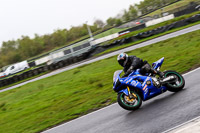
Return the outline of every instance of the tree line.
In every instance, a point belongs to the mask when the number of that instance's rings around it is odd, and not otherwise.
[[[5,66],[9,64],[11,64],[22,61],[46,52],[51,50],[68,44],[73,41],[85,36],[88,35],[87,26],[88,25],[84,24],[81,26],[71,27],[69,30],[65,29],[60,29],[55,31],[51,34],[47,34],[42,36],[35,34],[34,38],[31,38],[27,36],[23,36],[19,39],[15,40],[10,40],[6,42],[3,42],[0,51],[0,67]],[[99,29],[95,23],[94,25],[90,26],[91,31],[94,32],[98,30],[100,30]]]
[[[23,36],[20,38],[16,40],[10,40],[2,43],[2,47],[0,49],[0,67],[1,67],[18,62],[29,59],[30,58],[41,54],[51,50],[71,43],[76,40],[81,38],[88,37],[88,33],[87,26],[88,25],[84,24],[80,26],[74,26],[69,29],[61,29],[55,30],[52,34],[48,34],[40,36],[36,34],[35,34],[34,38],[31,38],[27,36]],[[131,5],[128,9],[123,11],[123,15],[119,17],[112,17],[108,18],[105,23],[99,19],[96,20],[93,25],[90,25],[90,28],[93,33],[97,33],[114,26],[118,26],[125,22],[132,20],[138,17],[138,15],[144,14],[161,7],[165,5],[175,1],[176,0],[145,0],[138,3],[140,4]]]

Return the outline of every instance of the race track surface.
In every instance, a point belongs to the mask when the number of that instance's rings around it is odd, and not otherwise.
[[[200,68],[195,70],[184,75],[185,81],[186,79],[186,84],[183,90],[177,93],[167,92],[156,97],[148,101],[144,102],[140,109],[133,111],[127,111],[123,109],[116,103],[100,110],[84,116],[61,125],[43,132],[46,133],[159,133],[163,132],[180,124],[187,121],[199,116],[200,112]]]
[[[65,71],[81,66],[86,64],[90,64],[90,63],[98,61],[118,54],[122,52],[126,52],[129,51],[142,47],[165,40],[171,38],[188,33],[194,31],[199,30],[200,28],[200,24],[193,26],[182,30],[165,35],[148,41],[129,47],[113,52],[110,53],[93,59],[88,59],[75,64],[70,65],[60,69],[56,70],[52,72],[39,77],[22,83],[16,85],[2,90],[0,90],[0,93],[5,91],[10,90],[15,88],[26,84],[32,82],[48,77]]]

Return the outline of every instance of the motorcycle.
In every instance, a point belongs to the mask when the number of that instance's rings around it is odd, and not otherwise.
[[[173,92],[177,92],[183,89],[185,84],[185,81],[182,75],[175,71],[169,70],[162,72],[164,73],[164,77],[160,79],[159,76],[157,79],[156,75],[152,75],[147,73],[145,75],[141,75],[139,69],[138,69],[130,73],[128,77],[125,77],[121,78],[120,75],[122,72],[122,70],[119,70],[114,73],[113,80],[113,90],[118,93],[118,95],[117,100],[119,105],[123,108],[127,110],[135,110],[139,108],[142,104],[142,101],[146,101],[167,91],[167,90]],[[152,64],[152,66],[155,70],[159,71],[163,63],[164,59],[164,57],[157,61]]]

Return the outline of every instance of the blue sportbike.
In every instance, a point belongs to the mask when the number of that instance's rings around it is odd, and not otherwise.
[[[142,101],[145,101],[150,99],[154,97],[167,91],[167,90],[173,92],[177,92],[183,89],[184,85],[185,85],[185,81],[182,75],[175,71],[169,70],[163,72],[165,77],[161,78],[155,76],[157,75],[153,75],[146,73],[145,75],[141,75],[139,69],[138,69],[134,71],[127,77],[120,78],[120,74],[122,73],[122,70],[119,70],[114,73],[113,82],[113,90],[118,93],[118,97],[117,100],[119,105],[123,108],[127,110],[135,110],[139,108],[142,104]],[[152,64],[152,66],[154,69],[159,71],[164,60],[164,57],[157,61]]]

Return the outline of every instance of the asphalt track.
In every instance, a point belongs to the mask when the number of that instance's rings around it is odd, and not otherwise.
[[[86,64],[90,64],[90,63],[98,61],[118,54],[122,52],[125,52],[133,50],[139,48],[159,42],[171,38],[188,33],[193,31],[200,30],[200,24],[193,26],[188,28],[171,33],[154,39],[135,45],[110,53],[93,59],[88,59],[83,61],[66,67],[56,70],[52,72],[39,77],[22,83],[16,85],[2,90],[0,90],[0,93],[5,91],[10,90],[15,88],[26,84],[32,82],[48,77],[65,71],[81,66]]]
[[[56,127],[43,132],[46,133],[161,133],[169,129],[181,124],[198,116],[199,116],[200,112],[200,68],[198,68],[184,75],[185,81],[186,79],[186,84],[183,90],[177,93],[167,92],[156,97],[148,101],[144,102],[141,108],[135,111],[127,111],[123,109],[116,103],[112,105],[95,112],[89,114]]]

